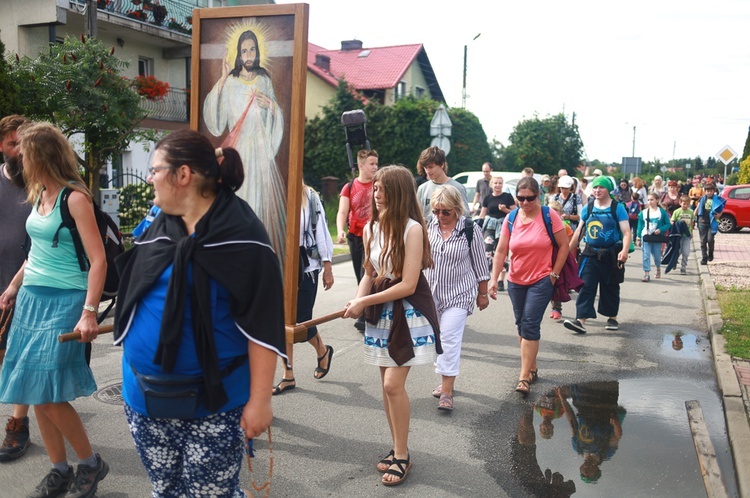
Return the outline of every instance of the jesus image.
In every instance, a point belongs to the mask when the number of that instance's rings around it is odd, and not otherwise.
[[[226,53],[234,55],[233,66],[228,56],[223,58],[221,76],[205,99],[203,113],[205,125],[210,133],[218,137],[228,130],[228,134],[222,143],[222,147],[233,147],[240,153],[245,170],[245,181],[236,194],[248,202],[265,226],[278,257],[283,262],[286,219],[285,200],[285,187],[275,161],[283,137],[284,121],[282,111],[275,98],[271,77],[261,63],[266,60],[260,52],[263,46],[262,31],[248,29],[240,32],[239,37],[230,35]]]

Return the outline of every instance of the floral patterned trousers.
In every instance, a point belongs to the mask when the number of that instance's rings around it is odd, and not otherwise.
[[[187,420],[175,419],[158,419],[139,414],[125,404],[124,408],[130,430],[138,453],[153,486],[152,497],[159,498],[206,497],[242,498],[246,496],[240,485],[239,479],[244,453],[244,441],[240,423],[243,406],[207,417]]]

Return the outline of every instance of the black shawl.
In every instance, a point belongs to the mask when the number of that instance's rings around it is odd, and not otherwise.
[[[147,232],[136,241],[136,246],[116,259],[120,280],[114,327],[115,345],[123,340],[136,305],[154,284],[170,263],[174,264],[165,301],[157,351],[153,363],[161,366],[163,372],[173,372],[181,339],[187,289],[187,271],[190,262],[193,266],[193,284],[190,290],[196,353],[203,372],[206,391],[205,407],[213,413],[228,401],[222,382],[214,339],[210,303],[210,278],[214,279],[230,292],[230,312],[237,325],[246,335],[285,356],[285,328],[283,310],[283,290],[280,266],[264,227],[248,204],[232,193],[221,191],[207,212],[197,223],[194,237],[189,236],[181,218],[163,213],[157,216]]]

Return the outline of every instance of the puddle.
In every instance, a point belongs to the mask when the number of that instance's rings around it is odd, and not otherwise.
[[[496,457],[487,461],[488,470],[511,496],[565,497],[638,496],[706,497],[706,493],[685,409],[685,401],[696,400],[700,402],[729,496],[738,496],[720,401],[709,382],[663,378],[650,378],[571,384],[542,392],[527,403],[513,407],[516,422],[515,433],[511,435],[494,434],[489,436],[506,440],[495,446]],[[701,344],[682,336],[683,347],[674,353],[689,352],[692,346],[700,352]],[[500,418],[510,417],[508,413],[495,413]],[[674,336],[669,337],[670,348]]]
[[[691,334],[684,334],[677,332],[678,333],[664,335],[660,348],[660,352],[667,356],[676,358],[697,359],[704,358],[710,346],[708,339]]]

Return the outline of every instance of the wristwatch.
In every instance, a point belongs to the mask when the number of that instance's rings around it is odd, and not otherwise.
[[[559,274],[555,273],[556,272],[551,272],[550,275],[556,279],[556,280],[560,278]]]
[[[97,307],[96,307],[93,305],[89,304],[85,304],[83,307],[83,310],[86,311],[96,314],[98,311]]]

